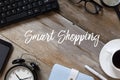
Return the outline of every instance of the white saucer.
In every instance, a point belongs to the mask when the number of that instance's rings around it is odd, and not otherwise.
[[[112,54],[118,50],[120,50],[120,39],[117,39],[113,40],[107,43],[102,49],[99,56],[100,65],[104,72],[109,76],[113,78],[120,79],[120,72],[114,69],[111,63],[111,58]]]

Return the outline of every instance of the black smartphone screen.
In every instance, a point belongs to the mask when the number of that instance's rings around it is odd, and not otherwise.
[[[0,39],[0,74],[1,72],[7,63],[7,61],[9,58],[9,57],[12,52],[13,48],[12,44],[10,44],[10,43]]]

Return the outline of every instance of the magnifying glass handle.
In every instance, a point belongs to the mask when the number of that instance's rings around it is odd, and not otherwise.
[[[120,21],[120,11],[118,6],[117,6],[114,8],[116,13],[117,13],[119,19]]]

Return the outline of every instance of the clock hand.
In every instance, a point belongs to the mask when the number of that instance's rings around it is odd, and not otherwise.
[[[15,74],[19,80],[21,80],[19,76],[15,73]]]
[[[25,80],[31,78],[33,76],[28,77],[21,80]]]

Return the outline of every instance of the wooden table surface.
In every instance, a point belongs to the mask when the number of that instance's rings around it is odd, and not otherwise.
[[[7,70],[12,66],[11,61],[21,56],[21,54],[26,53],[31,54],[37,56],[38,60],[40,64],[41,72],[41,80],[48,80],[52,67],[55,63],[57,63],[66,66],[66,67],[78,69],[79,71],[92,76],[96,79],[94,80],[99,80],[99,79],[84,68],[84,64],[85,66],[86,64],[90,66],[110,80],[116,80],[107,76],[102,70],[99,63],[99,55],[100,51],[106,42],[107,42],[113,39],[120,38],[120,21],[119,21],[117,16],[113,9],[109,9],[104,7],[104,11],[102,15],[92,15],[86,12],[83,8],[84,7],[77,7],[69,2],[68,0],[59,0],[60,7],[60,11],[56,12],[52,12],[24,21],[10,25],[1,29],[0,30],[0,38],[8,41],[12,43],[14,47],[14,50],[11,56],[3,74],[0,78],[0,80],[4,80],[4,76]],[[38,34],[51,33],[52,30],[54,30],[56,34],[60,32],[58,31],[65,30],[70,30],[70,33],[79,34],[85,34],[86,32],[98,34],[100,35],[100,40],[98,46],[96,47],[93,46],[94,43],[90,41],[85,41],[81,43],[81,45],[75,44],[77,45],[73,45],[73,42],[67,41],[66,41],[62,44],[58,44],[57,39],[57,38],[49,42],[45,41],[32,41],[28,44],[25,44],[25,39],[26,39],[24,35],[28,30],[32,30],[34,34]],[[96,1],[100,2],[97,0],[96,0]]]

